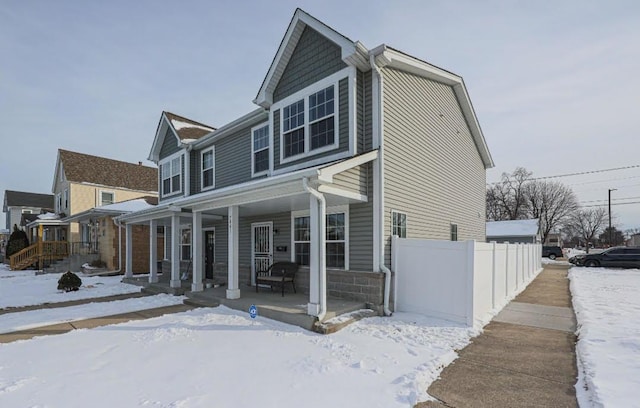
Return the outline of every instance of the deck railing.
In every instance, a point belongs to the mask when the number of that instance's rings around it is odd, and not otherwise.
[[[10,258],[10,266],[12,270],[19,270],[24,269],[35,263],[40,261],[44,258],[51,260],[63,259],[69,255],[69,243],[65,241],[40,241],[25,248],[14,254]]]

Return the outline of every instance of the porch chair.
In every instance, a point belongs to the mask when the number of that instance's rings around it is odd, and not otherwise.
[[[259,285],[262,284],[269,285],[273,291],[273,286],[280,286],[282,291],[282,296],[284,296],[284,288],[286,283],[291,283],[295,294],[296,293],[295,282],[295,276],[299,266],[295,263],[289,262],[276,262],[269,267],[266,271],[256,271],[256,275],[255,279],[256,285],[256,292],[258,292]]]

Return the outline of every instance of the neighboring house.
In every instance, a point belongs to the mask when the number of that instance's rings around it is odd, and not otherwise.
[[[6,228],[12,231],[14,225],[20,227],[23,214],[39,214],[48,211],[53,211],[54,207],[54,196],[50,194],[43,194],[17,191],[5,190],[4,199],[3,210],[6,214]]]
[[[640,246],[640,233],[635,234],[631,235],[628,244],[628,246]]]
[[[97,251],[109,270],[124,270],[124,261],[125,235],[123,229],[114,221],[116,217],[133,212],[154,208],[158,203],[157,197],[148,196],[146,197],[95,207],[65,218],[66,222],[76,222],[82,225],[87,224],[98,227],[98,233],[93,236],[94,241],[90,242],[89,246]],[[149,272],[149,230],[147,226],[137,225],[132,231],[132,246],[135,254],[132,261],[132,269],[134,273]],[[164,257],[163,244],[163,233],[159,233],[157,246],[161,249],[158,254],[158,261]]]
[[[494,241],[500,243],[508,242],[511,243],[540,243],[541,239],[539,231],[539,224],[538,219],[529,219],[525,220],[491,221],[486,223],[486,241],[490,242]]]
[[[59,149],[56,164],[52,188],[55,198],[55,212],[63,219],[93,208],[128,200],[149,196],[157,197],[158,175],[156,168],[116,160]],[[94,242],[99,231],[99,226],[94,223],[84,223],[70,222],[67,238],[68,242]]]
[[[254,101],[259,108],[217,129],[162,113],[149,158],[159,166],[159,206],[119,217],[126,225],[128,237],[134,225],[164,226],[168,261],[162,271],[170,271],[170,287],[181,288],[180,271],[192,270],[192,291],[203,291],[203,279],[224,279],[227,283],[227,298],[239,298],[242,290],[252,290],[255,270],[264,270],[275,261],[293,261],[301,266],[295,282],[299,291],[310,294],[306,313],[323,319],[327,295],[388,306],[391,283],[391,236],[448,240],[485,240],[485,204],[486,168],[494,166],[463,81],[461,77],[385,45],[371,49],[340,34],[308,14],[297,9]],[[159,280],[154,262],[150,264],[150,282]],[[134,250],[127,245],[127,260]],[[190,128],[192,136],[180,134]]]

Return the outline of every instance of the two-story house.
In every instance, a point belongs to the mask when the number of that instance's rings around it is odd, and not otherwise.
[[[40,214],[47,211],[53,211],[54,207],[54,196],[50,194],[44,194],[7,190],[5,190],[3,206],[3,210],[6,214],[6,228],[11,231],[14,225],[20,227],[23,214]]]
[[[485,240],[485,170],[494,164],[461,77],[383,44],[370,50],[358,41],[353,41],[303,11],[297,9],[256,96],[257,109],[213,131],[192,137],[180,136],[173,118],[163,112],[148,158],[159,165],[159,206],[122,216],[128,235],[136,223],[164,227],[171,287],[181,287],[180,272],[188,261],[192,272],[191,291],[203,291],[203,280],[221,274],[227,282],[226,297],[239,299],[242,289],[254,284],[254,272],[278,260],[293,261],[301,266],[295,286],[309,294],[307,313],[323,320],[328,295],[380,304],[388,314],[391,284],[391,236],[454,240]],[[150,282],[159,280],[154,262],[150,263]],[[127,247],[127,263],[133,249]]]

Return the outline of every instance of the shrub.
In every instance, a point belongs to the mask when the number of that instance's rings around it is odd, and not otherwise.
[[[63,290],[67,292],[80,290],[79,289],[82,284],[81,278],[75,274],[69,271],[64,273],[58,281],[58,285],[57,290]]]
[[[13,231],[10,236],[7,244],[6,251],[6,257],[9,258],[14,254],[29,246],[29,241],[27,235],[24,231],[18,229],[17,225],[14,224]]]

